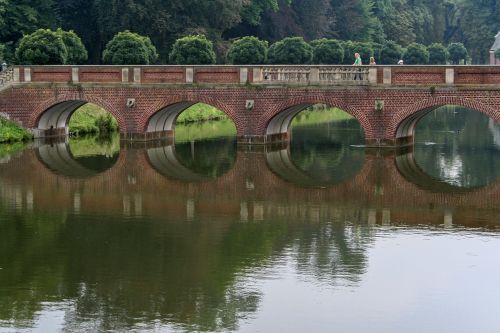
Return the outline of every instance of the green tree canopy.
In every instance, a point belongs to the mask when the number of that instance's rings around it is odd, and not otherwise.
[[[68,51],[61,36],[57,33],[49,29],[39,29],[31,34],[26,35],[22,38],[16,51],[16,59],[20,64],[33,65],[50,65],[65,64],[68,56]]]
[[[228,51],[227,56],[227,60],[232,64],[263,64],[267,61],[268,43],[267,41],[263,41],[253,36],[248,36],[235,40],[232,44]]]
[[[86,49],[79,36],[72,31],[65,31],[59,28],[56,32],[62,39],[66,47],[68,54],[66,61],[66,64],[81,64],[88,60],[88,54]]]
[[[319,39],[311,42],[313,49],[313,63],[318,64],[341,64],[343,60],[344,55],[344,51],[342,46],[340,42],[336,40],[330,39]]]
[[[183,65],[192,64],[215,64],[216,60],[216,56],[213,47],[213,43],[203,35],[191,35],[176,40],[170,53],[169,56],[170,63]]]
[[[446,64],[448,59],[448,52],[446,48],[440,43],[434,43],[430,45],[429,45],[427,49],[429,53],[429,64],[434,65],[439,65]]]
[[[115,35],[112,40],[108,42],[103,53],[103,60],[105,63],[117,65],[133,65],[150,64],[156,62],[158,55],[154,46],[151,42],[149,38],[126,30]]]
[[[5,60],[4,55],[5,48],[5,45],[0,43],[0,61],[2,64]]]
[[[382,48],[381,52],[380,61],[381,64],[393,65],[398,63],[398,62],[402,57],[402,55],[403,51],[400,45],[393,41],[387,41]]]
[[[307,64],[311,62],[313,55],[313,51],[312,46],[306,43],[302,37],[288,37],[275,43],[270,47],[268,55],[268,61],[273,64]]]
[[[466,59],[468,55],[468,54],[467,50],[463,44],[464,43],[452,43],[448,45],[448,51],[450,59],[451,60],[453,64],[459,64],[463,59],[464,63]]]
[[[417,43],[411,43],[407,48],[406,52],[405,52],[403,57],[405,64],[414,65],[423,65],[428,64],[429,60],[429,53],[424,45]]]
[[[354,56],[355,53],[359,53],[363,64],[368,64],[370,57],[374,57],[374,51],[371,43],[365,42],[359,42],[347,41],[343,43],[344,51],[344,64],[348,65],[352,65],[355,59]]]
[[[496,59],[500,59],[500,49],[497,49],[494,53]]]

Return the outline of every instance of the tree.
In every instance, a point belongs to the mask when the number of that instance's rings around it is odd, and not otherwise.
[[[370,57],[374,57],[374,52],[371,43],[363,42],[356,42],[348,41],[344,43],[344,64],[351,65],[354,63],[354,54],[359,52],[363,64],[368,64]]]
[[[424,45],[417,43],[413,43],[408,46],[408,47],[403,57],[405,63],[411,65],[418,65],[416,64],[424,65],[428,63],[429,61],[429,53]]]
[[[4,55],[5,49],[5,45],[4,45],[0,43],[0,61],[2,64],[5,60]]]
[[[387,41],[381,50],[380,63],[389,65],[393,64],[397,64],[398,62],[402,57],[403,51],[400,45],[393,41]]]
[[[267,61],[268,43],[267,41],[263,41],[255,37],[251,36],[247,36],[236,40],[233,42],[227,54],[227,60],[232,64],[263,64]]]
[[[26,35],[22,38],[18,47],[16,50],[16,59],[20,64],[33,65],[50,65],[65,64],[68,56],[67,48],[66,47],[61,36],[55,32],[49,29],[39,29],[31,34]]]
[[[72,30],[70,31],[65,31],[59,28],[56,32],[62,39],[66,47],[68,55],[65,64],[81,64],[85,62],[88,58],[88,53],[79,36],[75,34]]]
[[[378,19],[373,13],[373,4],[372,0],[331,0],[331,6],[333,10],[334,21],[331,27],[332,35],[337,38],[345,40],[349,39],[363,41],[372,41],[379,25]]]
[[[149,38],[126,30],[115,35],[111,41],[109,41],[103,53],[103,60],[105,63],[117,65],[137,65],[154,63],[157,59],[158,55],[154,46],[151,42]]]
[[[462,43],[450,43],[448,47],[448,51],[450,59],[451,60],[453,64],[459,64],[463,59],[464,63],[468,55],[467,49],[465,47]]]
[[[344,50],[340,42],[336,40],[330,39],[321,39],[311,42],[313,49],[313,63],[318,64],[341,64],[343,60],[344,54]]]
[[[176,40],[170,53],[169,56],[170,63],[183,65],[190,64],[215,64],[216,60],[216,56],[213,47],[213,43],[203,35],[190,35]]]
[[[433,65],[437,65],[446,64],[448,59],[448,52],[446,48],[440,43],[434,43],[430,45],[429,45],[427,49],[429,53],[429,64]]]
[[[500,49],[498,49],[494,52],[495,58],[500,60]]]
[[[275,43],[270,47],[268,55],[268,61],[273,64],[309,64],[312,60],[313,54],[313,50],[311,46],[307,43],[306,43],[302,37],[289,37]]]

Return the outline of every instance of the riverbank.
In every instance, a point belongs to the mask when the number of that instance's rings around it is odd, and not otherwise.
[[[4,118],[0,117],[0,143],[12,143],[17,142],[28,141],[32,139],[32,134],[20,127],[16,124]]]

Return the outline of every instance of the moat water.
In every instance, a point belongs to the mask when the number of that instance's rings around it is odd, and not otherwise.
[[[387,332],[500,332],[500,127],[479,113],[456,108],[446,108],[431,112],[418,126],[415,148],[397,152],[365,149],[362,131],[354,119],[316,124],[305,117],[294,126],[290,145],[262,148],[237,147],[234,137],[212,135],[227,132],[225,122],[178,128],[179,141],[175,144],[121,145],[116,137],[75,139],[59,142],[0,147],[0,332]],[[210,132],[212,137],[203,141],[204,131]],[[196,140],[189,140],[189,131],[197,134]]]

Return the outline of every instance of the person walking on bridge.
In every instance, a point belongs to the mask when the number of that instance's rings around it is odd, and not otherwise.
[[[362,60],[359,53],[355,53],[354,55],[355,59],[353,66],[361,66],[362,64]],[[361,69],[356,69],[354,75],[354,80],[358,80],[356,79],[362,80],[362,78]]]

